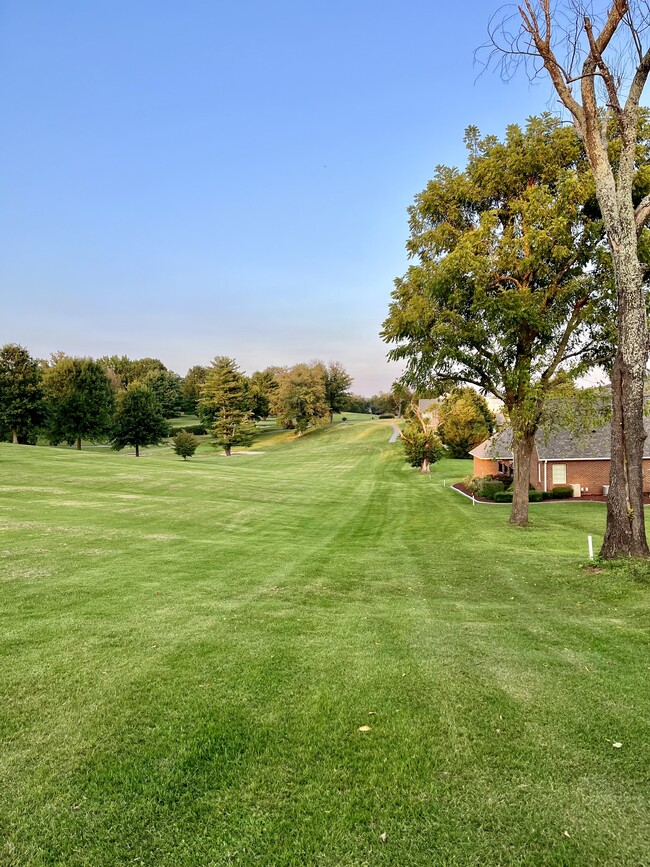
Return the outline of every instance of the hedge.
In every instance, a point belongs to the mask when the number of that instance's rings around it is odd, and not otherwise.
[[[494,500],[495,494],[504,490],[504,485],[502,481],[485,480],[478,491],[478,495],[487,499]]]
[[[551,494],[553,499],[573,498],[573,487],[569,485],[558,485],[553,487]]]
[[[512,503],[513,497],[513,493],[508,491],[497,491],[494,495],[494,501],[498,503]]]

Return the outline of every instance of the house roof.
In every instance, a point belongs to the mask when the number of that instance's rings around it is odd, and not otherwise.
[[[548,435],[539,430],[534,438],[539,460],[582,460],[609,459],[611,454],[610,448],[611,426],[609,423],[584,435],[577,435],[567,430],[561,430]],[[487,460],[512,459],[512,429],[505,428],[470,451],[470,455],[479,459]],[[644,425],[647,436],[644,449],[644,457],[650,458],[650,418],[644,418]]]

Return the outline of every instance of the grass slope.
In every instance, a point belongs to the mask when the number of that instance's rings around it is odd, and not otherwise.
[[[466,473],[466,463],[445,461],[427,479],[405,466],[398,445],[388,445],[391,425],[376,422],[334,427],[299,438],[271,436],[264,455],[224,459],[206,445],[186,464],[164,449],[139,460],[115,454],[0,446],[1,668],[0,865],[338,865],[630,865],[647,863],[650,849],[648,585],[619,573],[588,574],[579,567],[589,533],[602,534],[605,510],[595,503],[532,507],[533,529],[511,529],[504,507],[475,507],[440,482]]]

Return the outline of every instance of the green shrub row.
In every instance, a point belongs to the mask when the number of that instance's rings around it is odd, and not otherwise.
[[[209,432],[204,425],[198,424],[194,424],[192,425],[187,425],[179,428],[175,427],[170,427],[169,436],[173,437],[178,433],[182,431],[193,434],[198,436],[205,435]]]
[[[507,491],[498,491],[495,493],[493,498],[495,502],[502,503],[511,503],[513,499],[513,492],[509,490]],[[545,497],[544,494],[549,492],[544,492],[530,489],[528,497],[529,502],[538,502],[551,497]]]

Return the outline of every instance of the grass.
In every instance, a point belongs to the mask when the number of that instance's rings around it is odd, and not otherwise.
[[[650,829],[648,782],[650,727],[649,583],[633,569],[583,570],[587,532],[601,540],[605,512],[601,504],[555,504],[530,511],[535,524],[525,532],[508,526],[504,509],[476,507],[441,482],[468,474],[466,462],[444,461],[427,479],[405,465],[398,445],[388,445],[391,423],[342,424],[302,437],[270,433],[262,455],[225,459],[205,444],[187,464],[165,449],[138,460],[111,453],[0,446],[0,543],[2,600],[0,865],[197,865],[337,865],[636,865],[649,863]]]

